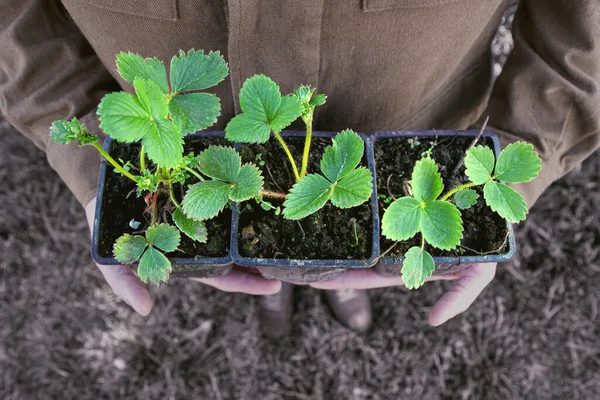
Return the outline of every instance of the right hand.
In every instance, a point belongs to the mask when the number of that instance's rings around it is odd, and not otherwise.
[[[116,295],[129,305],[138,313],[143,316],[148,315],[152,307],[152,301],[149,293],[147,289],[136,274],[132,271],[130,266],[122,265],[97,265],[108,284]],[[229,275],[209,278],[191,278],[191,279],[211,286],[226,292],[238,292],[256,295],[276,294],[281,288],[281,281],[264,279],[258,275],[251,274],[235,270],[233,270]],[[96,202],[96,196],[85,207],[86,216],[91,232],[93,225]]]

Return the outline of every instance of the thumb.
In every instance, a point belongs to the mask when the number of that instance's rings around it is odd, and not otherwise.
[[[129,266],[119,265],[97,265],[104,277],[106,281],[116,295],[128,304],[140,315],[145,316],[150,313],[152,306],[152,301],[149,293],[144,284],[140,281],[139,277],[134,274]]]
[[[495,275],[496,267],[496,263],[488,263],[484,264],[473,264],[460,271],[458,275],[458,280],[451,289],[442,296],[434,306],[429,316],[429,321],[432,326],[438,326],[444,323],[448,320],[467,310],[487,285],[491,282]]]

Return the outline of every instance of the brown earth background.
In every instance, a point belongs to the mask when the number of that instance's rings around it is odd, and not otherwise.
[[[0,369],[0,399],[357,399],[600,399],[600,221],[600,153],[596,153],[562,180],[554,184],[533,208],[527,221],[517,227],[518,256],[510,263],[500,265],[494,281],[467,312],[436,329],[426,323],[427,312],[451,283],[432,283],[415,292],[395,287],[370,291],[374,309],[374,328],[366,335],[357,335],[334,321],[319,291],[304,287],[296,289],[296,312],[293,318],[293,334],[276,344],[261,337],[257,321],[257,300],[250,295],[224,293],[193,282],[177,280],[151,290],[155,308],[146,319],[135,314],[114,296],[90,260],[88,232],[82,209],[48,165],[44,155],[5,122],[0,123]],[[499,65],[510,49],[509,15],[493,46]]]

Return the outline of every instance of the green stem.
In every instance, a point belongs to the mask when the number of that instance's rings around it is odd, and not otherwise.
[[[106,160],[112,165],[121,173],[132,181],[137,183],[136,179],[135,179],[134,175],[133,175],[127,171],[116,161],[102,148],[98,142],[92,144]]]
[[[440,201],[442,201],[446,200],[450,197],[457,192],[461,190],[475,186],[477,185],[469,181],[469,183],[459,186],[458,187],[453,189],[441,198],[440,197]]]
[[[171,180],[168,181],[169,187],[169,192],[171,200],[176,207],[180,209],[180,205],[176,199],[174,194],[172,182]]]
[[[281,193],[277,192],[261,190],[259,194],[265,197],[268,197],[284,199],[286,198],[286,194]]]
[[[206,181],[205,180],[201,175],[192,169],[187,167],[184,167],[184,169],[192,174],[196,177],[202,182]]]
[[[145,169],[145,150],[144,145],[141,146],[140,155],[140,170],[143,172]]]
[[[273,131],[275,136],[281,145],[289,159],[291,166],[292,166],[296,181],[300,181],[300,176],[298,172],[296,164],[289,149],[278,132]]]
[[[308,160],[310,152],[312,133],[313,112],[311,111],[307,116],[302,118],[306,126],[306,135],[305,144],[300,175],[300,178],[302,178],[306,175],[307,171]]]

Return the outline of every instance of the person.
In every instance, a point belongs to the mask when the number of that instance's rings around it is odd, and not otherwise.
[[[94,205],[99,158],[94,149],[56,145],[48,139],[48,128],[52,121],[77,116],[94,132],[99,134],[95,109],[103,94],[128,87],[117,74],[113,57],[124,50],[167,61],[180,49],[220,50],[229,63],[230,76],[213,90],[222,101],[222,115],[215,128],[220,129],[239,111],[238,94],[244,79],[260,72],[271,77],[288,93],[300,84],[309,84],[330,97],[315,117],[315,129],[337,131],[349,127],[362,132],[395,129],[463,129],[475,125],[482,115],[490,115],[489,129],[499,134],[503,145],[519,139],[532,143],[544,161],[539,178],[518,188],[531,207],[545,188],[598,148],[600,141],[600,0],[521,0],[514,21],[514,50],[493,87],[490,63],[490,44],[505,8],[505,0],[319,0],[263,2],[256,0],[93,0],[3,0],[0,21],[0,112],[21,132],[47,153],[48,160],[85,208],[89,219]],[[265,300],[265,321],[279,321],[283,326],[289,318],[290,286],[237,271],[229,276],[199,280],[220,290],[272,295]],[[467,309],[495,275],[496,265],[471,265],[453,277],[458,282],[435,304],[428,318],[436,326]],[[381,277],[371,270],[350,271],[331,281],[312,284],[316,288],[344,290],[336,303],[351,315],[368,310],[363,289],[402,284],[399,278]],[[151,310],[149,293],[128,267],[98,266],[114,292],[143,316]],[[362,298],[356,304],[342,299]]]

